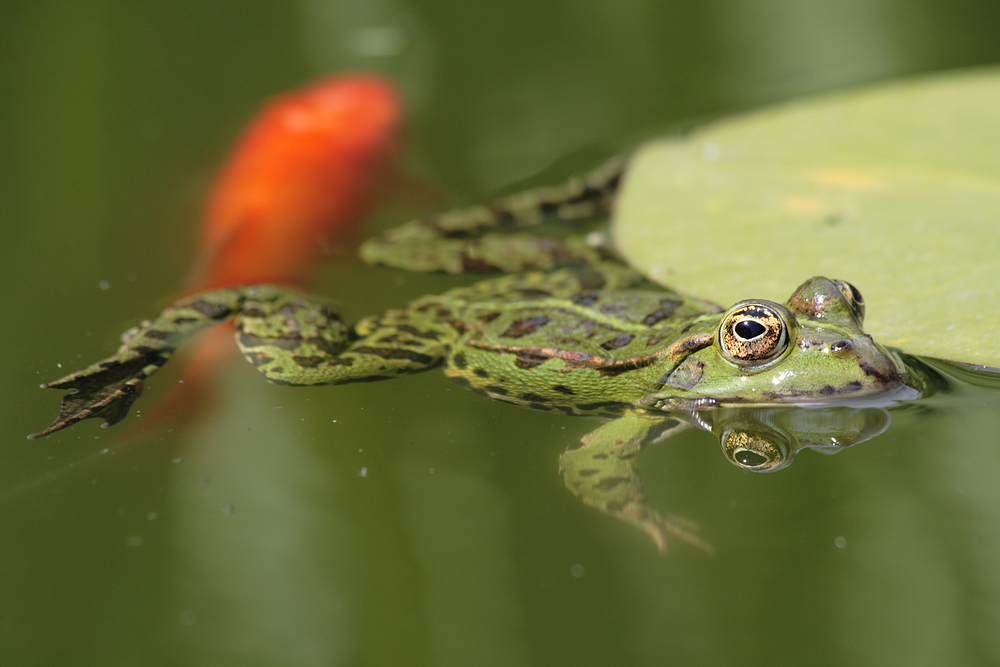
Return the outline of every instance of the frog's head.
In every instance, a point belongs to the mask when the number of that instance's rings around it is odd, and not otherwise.
[[[802,284],[784,305],[764,300],[748,300],[737,303],[722,315],[713,331],[701,331],[699,345],[679,345],[670,370],[662,377],[663,386],[651,403],[668,408],[695,401],[701,405],[775,405],[855,402],[896,393],[906,388],[907,371],[899,355],[884,348],[863,331],[864,303],[859,290],[845,282],[816,277]]]

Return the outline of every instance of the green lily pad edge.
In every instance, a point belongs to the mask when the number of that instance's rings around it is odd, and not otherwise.
[[[752,297],[784,302],[801,282],[815,275],[847,280],[861,289],[867,304],[866,330],[879,341],[912,354],[998,369],[1000,360],[1000,67],[949,72],[800,100],[702,127],[682,139],[652,141],[633,155],[611,225],[615,244],[628,261],[655,281],[727,305]]]

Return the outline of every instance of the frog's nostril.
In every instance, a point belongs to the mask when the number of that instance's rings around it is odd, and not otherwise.
[[[845,339],[843,339],[830,344],[830,350],[835,353],[845,352],[851,349],[852,345],[850,341]]]

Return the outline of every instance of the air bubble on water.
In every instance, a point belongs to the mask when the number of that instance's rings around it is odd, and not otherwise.
[[[222,507],[222,515],[230,515],[235,512],[235,508],[233,504],[227,504]]]
[[[103,280],[99,282],[99,288],[103,290],[108,290],[110,287],[109,281]]]
[[[366,478],[368,474],[368,468],[366,467],[362,467],[359,472],[358,475],[359,477]]]
[[[159,514],[156,512],[152,511],[147,513],[146,518],[147,520],[152,521],[156,520],[159,518]]]
[[[570,566],[570,573],[573,577],[578,578],[582,578],[585,574],[585,567],[581,564],[577,563]]]
[[[143,543],[143,539],[141,535],[134,535],[126,538],[126,545],[129,547],[138,547]]]
[[[842,549],[846,547],[846,538],[842,536],[837,536],[834,540],[834,545],[838,548]]]

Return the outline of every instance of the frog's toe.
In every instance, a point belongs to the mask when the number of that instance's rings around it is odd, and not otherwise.
[[[714,554],[714,548],[697,534],[698,527],[695,523],[681,517],[671,516],[663,516],[653,510],[646,508],[641,509],[643,516],[634,516],[634,522],[642,528],[652,539],[661,553],[666,553],[668,549],[668,536],[674,537],[703,550],[710,554]]]
[[[127,414],[132,403],[140,396],[143,387],[142,382],[166,361],[165,357],[155,353],[124,360],[113,357],[51,383],[43,384],[42,388],[64,389],[71,392],[63,397],[58,416],[47,428],[28,437],[33,439],[53,433],[85,419],[94,418],[103,418],[109,426],[121,421]]]

